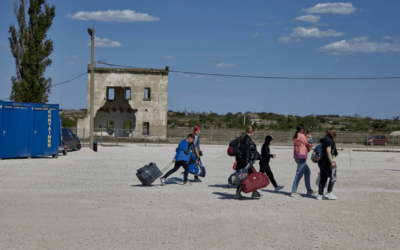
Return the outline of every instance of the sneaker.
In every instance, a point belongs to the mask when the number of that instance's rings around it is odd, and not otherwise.
[[[300,197],[300,195],[296,192],[292,192],[290,195],[290,197]]]
[[[252,198],[259,198],[263,196],[259,193],[260,192],[255,191],[256,192],[252,192]]]
[[[201,179],[196,176],[193,181],[196,182],[202,182]],[[197,177],[197,178],[196,179],[196,177]]]
[[[327,193],[325,196],[327,199],[331,200],[335,200],[338,198],[331,193]]]
[[[243,198],[244,197],[240,194],[242,193],[236,193],[234,197],[235,200],[239,200]]]
[[[161,177],[160,179],[162,187],[163,186],[165,186],[165,179]]]
[[[277,186],[275,189],[275,191],[278,191],[284,188],[284,186]]]
[[[323,200],[324,198],[324,196],[323,195],[319,195],[315,198],[318,200]]]
[[[307,193],[307,195],[310,196],[317,193],[315,192],[317,191],[315,191],[311,189],[312,190],[308,190]]]
[[[193,185],[189,182],[186,182],[181,185],[185,186],[189,186]]]

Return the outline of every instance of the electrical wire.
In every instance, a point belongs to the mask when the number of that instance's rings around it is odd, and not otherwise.
[[[229,77],[244,78],[248,78],[269,79],[292,80],[389,80],[400,79],[400,76],[388,77],[353,77],[355,78],[347,77],[336,77],[338,78],[332,77],[294,77],[272,76],[265,76],[243,75],[237,75],[209,73],[192,72],[186,71],[170,70],[169,72],[173,73],[184,74],[201,75],[210,76]],[[100,61],[99,64],[104,64],[104,65],[120,67],[131,68],[138,69],[153,70],[152,68],[144,68],[128,66],[115,64],[105,63],[107,62]]]
[[[59,83],[52,85],[51,88],[67,83],[72,81],[82,76],[83,75],[87,74],[87,72],[85,72],[69,80]],[[6,99],[1,99],[1,101],[10,100],[10,98],[4,98]]]

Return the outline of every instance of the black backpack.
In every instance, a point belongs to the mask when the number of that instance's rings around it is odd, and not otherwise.
[[[227,154],[230,156],[241,156],[242,147],[241,143],[242,144],[243,137],[245,136],[245,133],[244,133],[237,137],[229,143],[228,149],[227,150]]]

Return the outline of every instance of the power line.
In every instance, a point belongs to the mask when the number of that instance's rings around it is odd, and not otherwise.
[[[85,72],[69,80],[59,83],[52,85],[51,88],[67,83],[72,81],[82,76],[83,75],[87,74],[87,72]],[[1,99],[1,101],[10,100],[10,98],[4,98],[6,99]]]
[[[265,76],[243,75],[237,75],[210,73],[206,73],[194,72],[184,71],[170,70],[169,72],[173,73],[186,74],[198,75],[213,76],[225,77],[248,78],[268,79],[295,80],[389,80],[400,79],[400,76],[388,77],[353,77],[355,78],[347,77],[337,77],[339,78],[331,77],[294,77],[272,76]],[[115,64],[105,63],[107,62],[100,61],[99,64],[104,64],[104,65],[120,67],[140,69],[152,70],[152,68],[144,68],[128,66]]]

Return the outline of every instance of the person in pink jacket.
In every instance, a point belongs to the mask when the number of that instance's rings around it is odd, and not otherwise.
[[[304,126],[301,124],[297,125],[295,134],[293,138],[294,146],[294,158],[297,165],[297,169],[293,184],[292,189],[291,197],[296,197],[301,196],[297,193],[297,189],[300,181],[304,174],[305,185],[307,189],[307,195],[311,195],[315,193],[312,189],[310,184],[310,180],[311,172],[306,162],[308,155],[308,151],[313,145],[309,143],[307,138],[304,134]]]

